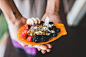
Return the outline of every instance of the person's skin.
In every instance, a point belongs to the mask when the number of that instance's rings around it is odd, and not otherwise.
[[[9,24],[12,25],[13,32],[15,36],[17,42],[19,42],[22,46],[26,46],[28,45],[22,42],[18,39],[18,31],[26,22],[26,18],[23,17],[18,10],[15,5],[13,1],[14,0],[0,0],[0,8],[3,12],[5,16],[9,26]],[[59,6],[60,0],[48,0],[47,3],[46,13],[44,15],[41,20],[44,21],[47,16],[50,18],[50,21],[58,23],[61,23],[60,17],[58,13],[59,11]],[[50,52],[51,51],[52,45],[50,44],[47,44],[43,45],[36,45],[32,47],[35,47],[39,50],[37,51],[41,51],[43,54],[47,52],[45,51]],[[13,12],[16,12],[16,14],[13,14]]]

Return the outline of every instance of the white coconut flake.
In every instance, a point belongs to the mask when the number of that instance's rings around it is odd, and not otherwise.
[[[33,28],[36,29],[38,27],[36,26]]]
[[[42,30],[43,31],[45,31],[49,29],[47,27],[43,27]]]
[[[45,23],[48,24],[49,24],[49,17],[47,16],[45,20]]]

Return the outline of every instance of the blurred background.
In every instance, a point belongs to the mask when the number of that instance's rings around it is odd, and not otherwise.
[[[82,19],[86,17],[86,0],[63,0],[64,8],[65,13],[67,14],[66,19],[67,17],[67,24],[70,26],[78,26],[79,24],[80,23],[81,25],[80,21],[81,23]],[[86,27],[85,22],[83,22],[83,23]],[[86,21],[85,18],[84,21]]]
[[[0,11],[0,57],[3,57],[4,55],[5,50],[6,46],[6,44],[8,36],[8,25],[4,16],[1,10]]]
[[[0,41],[1,39],[2,38],[4,33],[8,32],[8,26],[5,18],[1,10],[0,11]]]
[[[63,4],[62,5],[63,5],[63,8],[62,9],[64,8],[63,12],[64,12],[66,18],[65,19],[66,19],[66,25],[67,27],[78,27],[78,28],[81,28],[80,30],[83,30],[83,28],[86,28],[86,0],[62,0],[62,2]],[[7,40],[9,36],[9,33],[8,33],[8,26],[6,20],[1,10],[0,10],[0,57],[3,57],[4,56],[5,50],[6,49],[6,46],[7,44],[6,43],[7,43]],[[72,29],[72,28],[68,28],[68,29]],[[60,15],[62,15],[61,13]],[[73,28],[74,30],[75,28]],[[83,35],[85,34],[83,33]],[[84,44],[86,44],[86,42]],[[62,18],[62,17],[61,17]],[[78,26],[79,26],[79,27]],[[86,30],[85,30],[86,31]],[[71,33],[71,32],[70,32]],[[81,32],[80,32],[81,33]],[[82,36],[83,37],[83,36]],[[85,37],[84,37],[85,38]],[[86,39],[85,39],[86,40]]]

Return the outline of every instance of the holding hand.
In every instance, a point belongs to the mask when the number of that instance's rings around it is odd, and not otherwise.
[[[60,20],[60,18],[59,14],[51,14],[45,13],[42,19],[43,22],[48,15],[50,22],[61,23],[63,22]],[[50,52],[52,47],[52,44],[47,44],[43,45],[38,45],[33,47],[35,47],[39,50],[37,51],[41,51],[43,54],[47,52]]]
[[[47,16],[49,17],[49,21],[52,22],[58,23],[62,23],[62,22],[58,13],[45,13],[43,17],[42,16],[42,21],[44,21]]]

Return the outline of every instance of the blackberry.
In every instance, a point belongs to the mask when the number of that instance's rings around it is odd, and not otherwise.
[[[40,24],[43,24],[44,22],[45,21],[41,21]]]
[[[51,28],[49,28],[49,30],[54,30]]]
[[[53,33],[53,37],[56,37],[57,35],[57,33]]]
[[[50,37],[46,35],[42,35],[42,37],[40,39],[41,42],[45,42],[49,40]]]
[[[52,32],[49,36],[50,38],[54,36],[53,35]]]
[[[40,36],[39,35],[35,35],[32,37],[32,41],[36,43],[40,42]]]
[[[28,25],[28,29],[29,28],[32,26]]]
[[[34,35],[32,39],[33,42],[37,43],[41,42],[45,42],[49,40],[50,36],[44,35]]]
[[[57,27],[55,31],[58,33],[60,32],[60,29],[58,28]]]
[[[53,24],[53,22],[49,22],[49,24]]]
[[[56,27],[54,26],[51,27],[55,30],[56,30]]]

